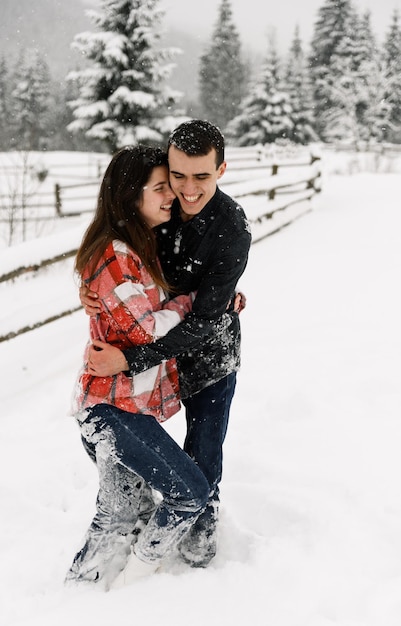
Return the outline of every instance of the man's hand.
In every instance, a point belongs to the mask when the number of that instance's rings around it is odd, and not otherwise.
[[[111,376],[123,371],[129,370],[128,364],[121,350],[109,344],[96,340],[92,344],[89,350],[88,361],[88,370],[91,375],[104,377],[105,376]]]
[[[241,292],[237,292],[234,301],[234,311],[238,313],[239,314],[246,306],[246,299],[245,295]]]
[[[98,299],[98,293],[91,291],[87,286],[81,286],[79,290],[79,295],[81,303],[84,309],[86,314],[90,316],[94,316],[101,312],[101,304]]]

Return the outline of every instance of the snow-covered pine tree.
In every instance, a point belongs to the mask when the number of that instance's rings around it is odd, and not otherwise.
[[[234,23],[230,0],[221,0],[218,17],[209,46],[201,57],[199,78],[200,90],[200,97],[205,117],[224,130],[229,122],[238,113],[240,103],[246,91],[246,76],[245,65],[241,57],[241,44],[239,35]]]
[[[290,48],[285,71],[285,89],[289,95],[289,100],[292,110],[291,117],[294,125],[291,134],[291,141],[305,145],[312,141],[316,141],[318,137],[314,129],[314,117],[312,93],[310,75],[304,54],[298,26],[296,27],[294,35]]]
[[[357,142],[361,140],[382,139],[388,113],[388,108],[384,99],[384,91],[386,80],[381,70],[380,57],[372,30],[369,11],[360,18],[351,6],[347,29],[332,54],[328,68],[326,87],[331,106],[320,113],[320,122],[324,127],[323,138],[327,140],[345,139],[349,141]]]
[[[267,57],[261,69],[261,74],[251,90],[249,96],[245,97],[240,107],[240,112],[227,126],[227,137],[236,145],[243,146],[248,145],[272,143],[280,139],[289,139],[293,130],[292,111],[289,94],[283,90],[281,77],[280,62],[274,37],[269,38]]]
[[[394,10],[391,23],[384,43],[384,72],[386,79],[386,85],[384,97],[386,103],[389,108],[388,126],[385,132],[385,139],[400,142],[401,140],[401,35],[400,20],[398,11]]]
[[[366,10],[356,22],[355,41],[355,50],[354,59],[356,68],[360,68],[365,62],[375,59],[378,53],[378,47],[371,23],[371,14],[369,10]]]
[[[170,117],[170,108],[178,99],[180,94],[164,85],[172,66],[166,63],[173,53],[173,49],[158,49],[156,44],[160,37],[158,29],[163,12],[158,8],[159,0],[102,0],[100,9],[88,11],[89,18],[97,26],[97,31],[78,34],[74,39],[73,45],[91,64],[83,70],[70,73],[69,79],[77,82],[80,96],[70,103],[75,120],[68,127],[72,133],[85,133],[87,137],[103,141],[111,153],[124,145],[140,142],[159,143],[163,142],[163,132],[168,133],[176,124],[176,120]]]
[[[387,119],[389,114],[389,108],[384,98],[385,88],[387,81],[383,71],[381,55],[372,29],[370,12],[366,11],[356,23],[355,38],[356,43],[354,60],[355,66],[357,92],[356,111],[356,120],[360,139],[367,141],[372,139],[381,141],[384,137],[384,130],[388,125]]]
[[[346,135],[352,133],[355,126],[352,111],[345,105],[348,96],[353,103],[352,86],[352,72],[354,68],[354,39],[355,13],[351,0],[325,0],[324,4],[319,9],[311,44],[310,67],[314,90],[316,129],[323,141],[341,137],[343,128]]]
[[[50,88],[50,75],[48,65],[39,52],[32,53],[23,51],[17,64],[14,87],[11,94],[12,114],[11,126],[13,134],[12,145],[18,149],[27,150],[38,150],[46,146],[46,138],[48,115],[50,104],[49,98]]]
[[[9,94],[9,83],[8,70],[5,59],[3,57],[0,61],[0,150],[8,150],[10,147],[9,143],[10,139],[10,124],[9,115],[10,111]]]
[[[321,111],[319,117],[320,126],[324,126],[320,136],[326,141],[345,140],[351,142],[356,142],[360,139],[357,115],[357,108],[360,97],[360,91],[354,67],[353,57],[350,55],[348,45],[350,41],[345,38],[339,44],[336,51],[331,60],[328,76],[326,78],[326,88],[329,95],[330,106]]]
[[[49,138],[48,145],[48,150],[55,150],[60,149],[60,145],[64,150],[75,150],[88,151],[92,149],[102,149],[101,143],[97,144],[87,139],[84,134],[73,134],[68,131],[68,126],[73,120],[72,112],[68,104],[73,96],[71,89],[71,85],[66,82],[58,82],[52,84],[52,106],[49,112],[48,133]]]

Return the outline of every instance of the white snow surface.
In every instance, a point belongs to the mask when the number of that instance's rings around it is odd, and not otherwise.
[[[191,569],[172,556],[160,572],[131,586],[106,593],[97,590],[64,588],[63,579],[93,514],[97,487],[96,471],[83,450],[73,418],[68,414],[71,393],[87,335],[87,319],[82,311],[0,345],[2,373],[0,432],[2,447],[0,458],[0,626],[107,626],[114,624],[160,626],[248,625],[265,626],[400,626],[401,620],[401,472],[400,368],[401,176],[390,172],[328,175],[312,212],[252,247],[249,264],[240,286],[247,296],[247,308],[241,315],[243,334],[243,360],[226,440],[218,555],[206,570]],[[166,428],[181,444],[184,431],[183,412],[168,421]],[[69,268],[59,281],[69,285],[73,279]]]

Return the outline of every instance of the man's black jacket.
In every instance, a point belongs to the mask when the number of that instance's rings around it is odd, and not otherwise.
[[[156,342],[127,349],[124,353],[132,373],[139,373],[171,357],[177,357],[180,376],[181,394],[183,398],[190,396],[238,369],[240,362],[240,328],[238,314],[226,310],[228,303],[233,301],[236,285],[246,266],[251,242],[250,229],[243,210],[235,201],[217,188],[215,195],[198,215],[186,222],[181,221],[178,201],[174,202],[171,220],[157,229],[160,259],[166,279],[175,289],[175,295],[197,291],[192,310],[181,323]]]

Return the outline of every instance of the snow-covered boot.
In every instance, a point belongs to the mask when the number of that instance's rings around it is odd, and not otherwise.
[[[86,534],[84,544],[75,557],[65,579],[65,583],[100,583],[106,591],[111,583],[125,566],[130,552],[130,547],[133,539],[133,535],[123,535],[114,530],[105,530],[97,526],[93,521]]]
[[[99,490],[97,498],[97,512],[85,536],[83,546],[76,555],[66,578],[66,582],[103,582],[104,587],[108,588],[111,582],[125,566],[129,555],[131,544],[136,541],[139,532],[151,514],[155,507],[150,489],[139,476],[137,476],[118,463],[111,457],[105,459],[101,457],[97,459],[99,475]]]
[[[179,554],[184,561],[192,567],[206,568],[216,554],[217,546],[218,502],[211,500],[208,504],[205,510],[194,523],[187,534],[183,538],[178,546]]]
[[[110,587],[113,589],[117,589],[135,582],[143,578],[150,576],[157,571],[160,565],[160,561],[146,562],[137,557],[132,546],[131,547],[131,553],[125,567],[119,574]]]

